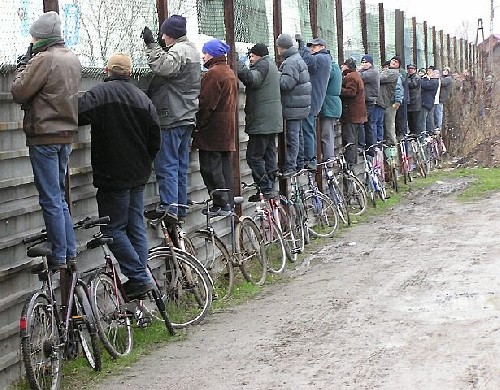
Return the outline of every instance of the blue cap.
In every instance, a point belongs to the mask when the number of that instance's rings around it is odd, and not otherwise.
[[[210,54],[211,56],[216,57],[221,56],[227,54],[230,50],[230,46],[218,39],[212,39],[204,44],[202,51],[204,53]]]

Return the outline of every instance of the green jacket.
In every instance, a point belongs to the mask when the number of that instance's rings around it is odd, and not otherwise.
[[[283,124],[279,77],[280,77],[277,67],[272,59],[267,54],[248,68],[241,63],[238,66],[238,77],[246,87],[245,122],[245,132],[249,134],[268,134],[281,133],[283,130]]]
[[[325,99],[322,106],[319,116],[321,117],[336,118],[340,118],[342,113],[342,104],[340,96],[341,91],[342,79],[342,75],[340,67],[336,62],[332,60],[330,75],[327,87]]]

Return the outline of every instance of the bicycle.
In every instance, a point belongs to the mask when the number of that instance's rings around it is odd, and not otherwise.
[[[426,150],[429,161],[430,169],[440,168],[442,161],[442,157],[446,152],[446,148],[440,134],[440,130],[434,130],[434,132],[426,132],[426,131],[422,133],[424,137],[424,141],[426,145]]]
[[[383,161],[377,153],[375,145],[371,145],[368,150],[374,149],[374,157],[370,160],[367,155],[365,149],[362,150],[363,161],[364,165],[365,177],[365,187],[368,195],[373,206],[376,207],[376,198],[379,197],[384,203],[387,197],[385,189],[385,183],[383,174],[380,167],[383,167]]]
[[[350,168],[345,158],[344,153],[345,149],[354,144],[349,143],[344,146],[342,151],[334,160],[338,169],[334,174],[338,176],[337,181],[342,184],[341,188],[342,194],[349,209],[349,213],[352,215],[361,215],[365,212],[367,204],[367,194],[364,185],[358,177],[353,172]]]
[[[333,162],[329,160],[317,165],[321,166],[323,170],[323,175],[326,179],[326,183],[328,190],[328,195],[333,202],[334,202],[337,214],[344,224],[345,225],[349,226],[351,223],[348,207],[342,194],[338,180],[332,169]]]
[[[260,201],[255,203],[256,209],[252,218],[260,228],[266,253],[268,270],[275,274],[280,274],[284,272],[287,258],[294,262],[293,253],[295,244],[293,237],[293,232],[288,224],[284,211],[276,198],[272,198],[266,199],[255,182],[249,185],[242,181],[242,189],[250,187],[259,189]],[[292,243],[285,240],[285,231],[289,240],[291,237]]]
[[[390,182],[392,187],[394,191],[399,192],[398,177],[398,171],[397,167],[396,158],[398,153],[396,147],[383,144],[384,152],[384,156],[385,154],[387,168],[386,173],[386,177],[387,175],[386,181]]]
[[[403,177],[404,183],[405,185],[412,181],[411,168],[412,159],[409,155],[408,148],[408,137],[406,133],[403,138],[398,142],[399,157],[400,167],[400,173]]]
[[[77,356],[80,345],[86,359],[93,370],[101,371],[101,352],[99,347],[95,316],[89,298],[89,292],[86,285],[80,277],[77,270],[76,261],[67,261],[67,269],[61,269],[60,275],[61,281],[61,303],[58,303],[55,292],[56,287],[52,279],[53,272],[49,269],[47,257],[52,255],[51,249],[43,244],[47,242],[47,233],[43,231],[33,236],[25,238],[23,242],[27,247],[27,257],[42,257],[42,263],[33,268],[32,273],[36,273],[42,284],[41,288],[32,294],[23,307],[20,320],[21,353],[29,385],[33,389],[59,388],[61,378],[63,357],[74,360]],[[74,224],[74,229],[88,229],[103,223],[104,219],[90,219],[86,218]]]
[[[238,267],[246,281],[259,285],[265,282],[267,270],[267,258],[262,245],[263,238],[255,222],[249,217],[238,217],[235,212],[235,205],[243,203],[244,199],[240,196],[234,197],[229,215],[230,227],[231,252],[217,234],[211,222],[210,205],[213,201],[213,194],[218,191],[230,191],[226,189],[213,189],[206,200],[189,202],[194,205],[203,205],[206,211],[206,227],[198,230],[190,237],[198,257],[209,271],[214,281],[214,288],[218,299],[224,299],[230,296],[235,282],[234,268]]]
[[[408,137],[410,141],[410,146],[415,163],[415,166],[419,171],[422,177],[426,178],[429,174],[430,166],[428,158],[425,149],[425,145],[422,143],[421,138],[415,135],[409,135]]]

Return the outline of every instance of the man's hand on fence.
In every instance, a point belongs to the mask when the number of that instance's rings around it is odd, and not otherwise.
[[[28,48],[26,53],[22,56],[18,57],[17,68],[24,66],[26,66],[26,65],[31,58],[32,57],[32,53],[33,43],[31,43]]]
[[[295,34],[295,40],[296,40],[298,44],[298,48],[301,49],[305,46],[305,45],[304,41],[301,35],[302,34]]]
[[[141,35],[141,37],[146,45],[155,42],[152,31],[147,26],[142,30]]]

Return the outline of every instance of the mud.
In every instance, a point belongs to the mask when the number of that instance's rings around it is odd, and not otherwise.
[[[241,306],[210,316],[203,325],[190,330],[186,340],[173,343],[148,355],[119,375],[105,380],[92,388],[105,389],[394,389],[451,389],[500,389],[500,249],[500,197],[496,194],[479,201],[464,203],[456,200],[456,193],[466,187],[467,180],[440,181],[428,189],[415,191],[393,210],[343,232],[341,236],[321,244],[291,275],[291,282],[269,285],[260,296]]]

